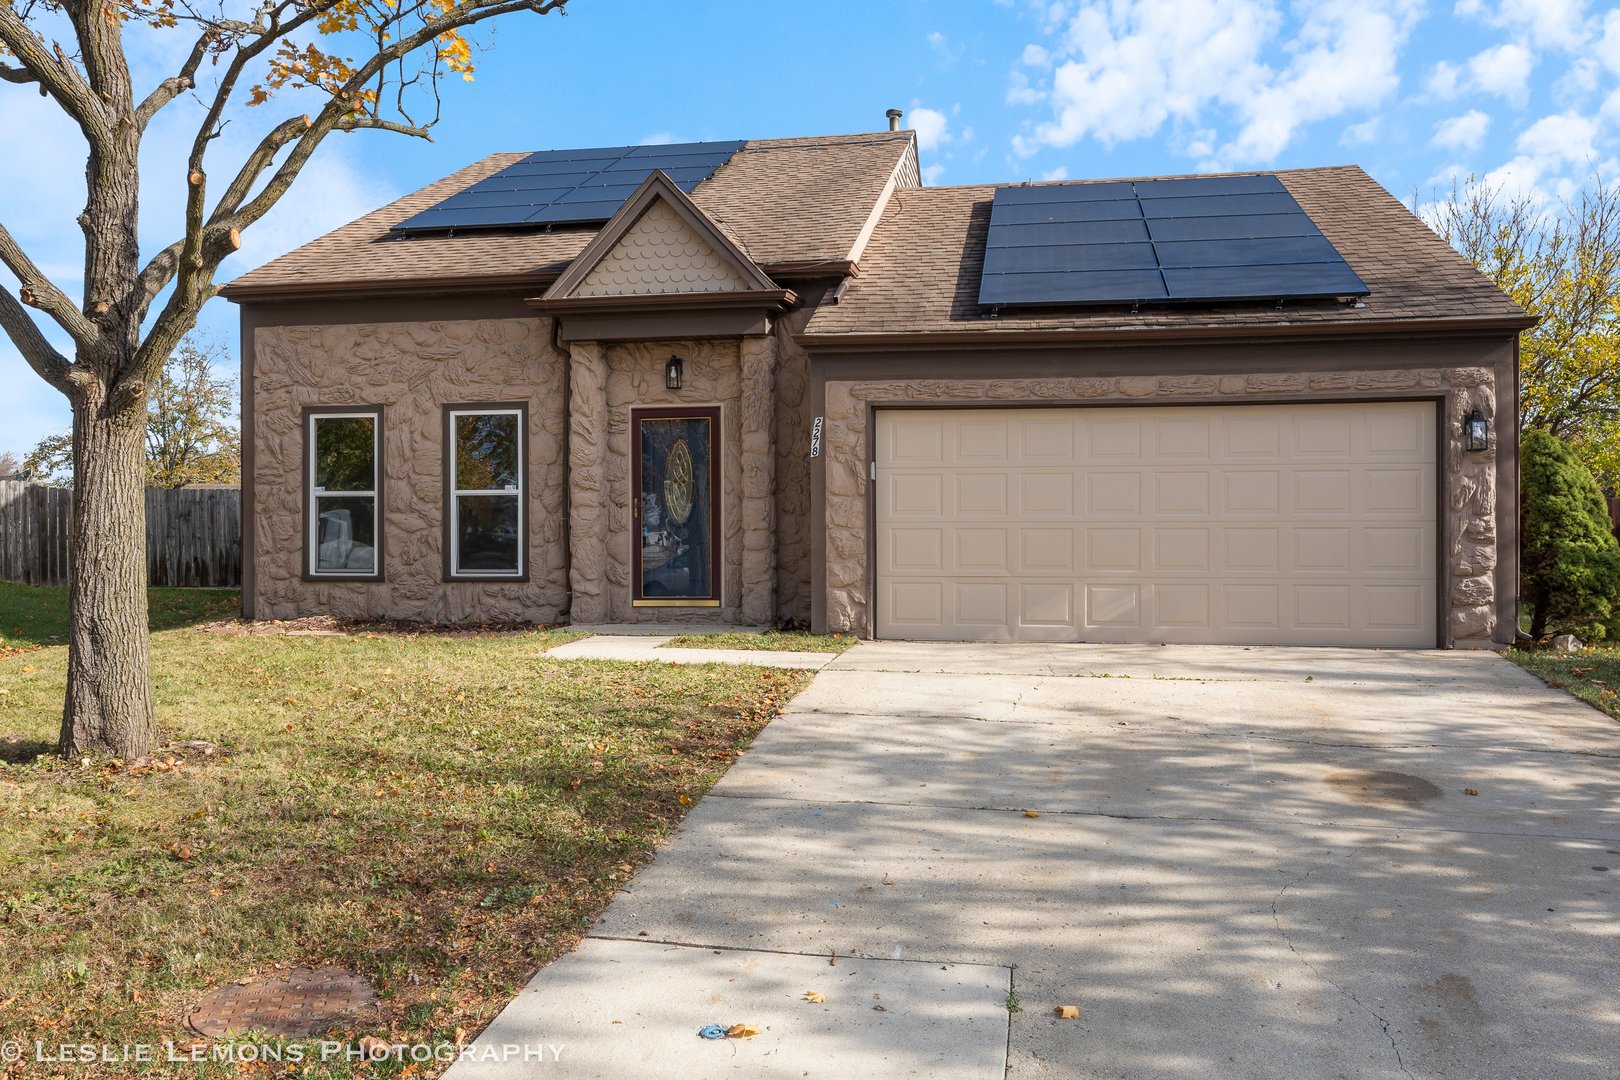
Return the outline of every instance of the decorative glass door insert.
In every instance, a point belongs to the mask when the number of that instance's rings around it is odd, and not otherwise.
[[[633,410],[634,443],[632,519],[636,530],[634,543],[635,574],[633,603],[638,606],[718,606],[720,601],[720,539],[718,461],[719,407],[677,408]]]

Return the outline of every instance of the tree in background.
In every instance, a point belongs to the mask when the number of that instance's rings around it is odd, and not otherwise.
[[[0,479],[11,478],[23,472],[23,465],[17,455],[9,451],[0,451]]]
[[[1521,586],[1523,598],[1532,610],[1530,634],[1539,639],[1550,630],[1573,633],[1596,640],[1612,635],[1620,608],[1620,544],[1614,536],[1606,501],[1591,473],[1570,446],[1545,430],[1525,431],[1521,445]]]
[[[171,489],[194,483],[238,483],[240,478],[240,435],[234,421],[238,405],[234,379],[215,377],[214,368],[222,353],[218,346],[189,336],[168,360],[155,383],[148,400],[146,434],[146,485]],[[30,477],[54,483],[72,483],[72,436],[71,432],[45,437],[22,465]]]
[[[61,125],[85,144],[87,203],[72,225],[85,237],[82,298],[64,293],[0,224],[0,260],[19,288],[0,292],[0,324],[35,373],[66,396],[73,408],[73,508],[68,675],[59,751],[66,756],[99,749],[136,759],[149,753],[154,737],[145,587],[144,502],[148,405],[164,366],[218,287],[213,276],[249,228],[282,199],[322,141],[333,132],[373,129],[426,138],[439,115],[441,79],[473,72],[468,28],[504,14],[560,12],[565,0],[0,0],[0,82],[16,94],[42,94],[59,109]],[[192,135],[183,158],[148,158],[146,176],[184,192],[184,220],[172,242],[144,260],[137,237],[143,207],[141,151],[158,115],[181,120]],[[256,141],[240,160],[224,159],[222,132],[251,124],[245,106],[264,106],[277,96],[291,101],[285,113],[255,128]],[[179,58],[170,74],[153,85],[138,88],[128,60],[134,55]],[[66,356],[49,341],[30,309],[50,320],[71,345]],[[66,143],[62,130],[41,137]]]
[[[1620,191],[1595,178],[1571,203],[1548,208],[1528,195],[1511,195],[1475,179],[1455,185],[1449,197],[1434,204],[1425,212],[1431,226],[1540,323],[1521,335],[1521,429],[1545,431],[1569,443],[1606,490],[1620,490],[1620,331]]]

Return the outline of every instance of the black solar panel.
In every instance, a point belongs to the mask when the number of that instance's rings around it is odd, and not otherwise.
[[[1028,185],[996,189],[978,301],[984,306],[1063,305],[1331,298],[1368,295],[1369,290],[1274,175],[1263,174],[1156,180]]]
[[[398,233],[434,232],[466,228],[517,228],[550,225],[599,223],[608,220],[654,170],[663,170],[684,192],[696,187],[746,144],[742,141],[722,141],[537,152],[392,227]]]

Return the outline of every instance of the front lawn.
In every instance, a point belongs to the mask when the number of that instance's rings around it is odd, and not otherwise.
[[[1509,658],[1553,687],[1564,689],[1613,717],[1620,719],[1620,646],[1597,646],[1570,653],[1544,649],[1511,649],[1507,654]]]
[[[64,587],[37,587],[0,582],[0,657],[20,649],[66,643],[68,634],[68,590]],[[148,589],[149,622],[152,630],[164,630],[232,617],[240,614],[240,593],[234,589],[165,588]]]
[[[385,1030],[351,1032],[401,1042],[450,1041],[485,1024],[540,966],[572,946],[616,891],[772,715],[808,682],[808,674],[774,669],[552,660],[543,650],[574,635],[542,632],[493,636],[239,636],[183,628],[154,635],[153,662],[159,721],[172,750],[140,770],[103,760],[62,763],[49,752],[59,721],[66,649],[38,648],[0,659],[0,989],[0,1040],[106,1044],[190,1042],[178,1021],[202,991],[280,964],[344,965],[372,977],[385,1001]],[[161,1057],[147,1072],[131,1066],[97,1067],[94,1075],[200,1076],[197,1066],[167,1065]],[[350,1075],[341,1061],[328,1071],[307,1064],[300,1076]],[[398,1066],[372,1064],[354,1071],[369,1077],[394,1075]]]
[[[676,648],[762,650],[831,653],[842,653],[857,643],[854,637],[841,634],[819,635],[801,631],[768,631],[758,633],[736,632],[678,635],[661,647]]]

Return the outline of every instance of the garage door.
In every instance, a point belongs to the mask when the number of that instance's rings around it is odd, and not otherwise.
[[[1431,402],[1321,405],[879,411],[876,428],[876,633],[902,639],[1296,644],[1433,647],[1436,637],[1436,410]]]

